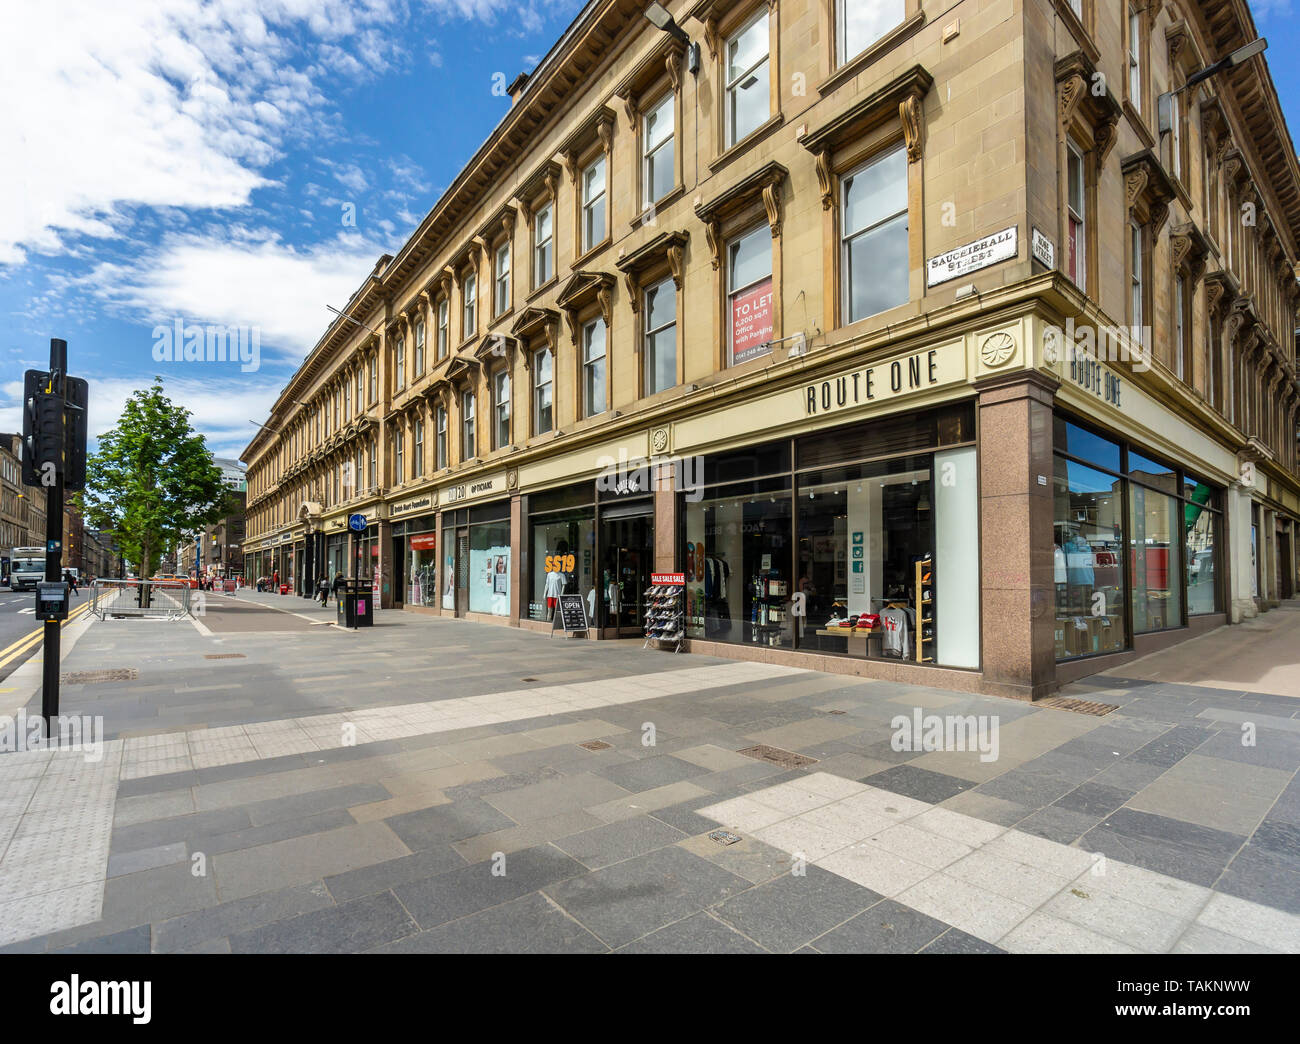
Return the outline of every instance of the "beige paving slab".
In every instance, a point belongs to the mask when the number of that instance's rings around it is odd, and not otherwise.
[[[674,752],[673,756],[680,759],[715,772],[753,764],[755,760],[731,750],[711,744],[704,744]]]
[[[792,858],[785,853],[752,837],[744,837],[741,841],[724,845],[703,834],[677,842],[679,846],[754,884],[761,884],[792,870]]]
[[[830,719],[812,719],[805,721],[749,733],[745,736],[755,744],[765,744],[787,750],[798,751],[813,745],[862,732],[862,724],[849,724]]]
[[[1261,797],[1219,786],[1212,786],[1184,779],[1170,778],[1167,774],[1158,778],[1128,801],[1126,806],[1142,811],[1149,812],[1245,837],[1249,835],[1272,806],[1276,797]]]
[[[351,807],[347,811],[359,823],[386,819],[393,816],[437,806],[449,804],[450,800],[440,788],[431,788],[411,790],[389,799]]]
[[[368,822],[213,856],[211,862],[219,897],[223,902],[295,884],[304,883],[411,854],[407,847],[387,825],[381,822]]]
[[[688,781],[680,781],[675,783],[617,798],[588,808],[587,812],[606,823],[616,822],[708,795],[712,793]]]

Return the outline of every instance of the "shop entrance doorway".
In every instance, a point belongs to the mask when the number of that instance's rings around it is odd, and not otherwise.
[[[455,576],[455,613],[457,617],[467,616],[469,601],[470,542],[468,528],[463,528],[456,531]]]
[[[616,508],[602,511],[600,539],[602,554],[602,570],[600,580],[602,615],[600,622],[603,638],[636,637],[642,633],[645,593],[649,586],[654,546],[654,515],[641,506],[629,510]]]
[[[1291,540],[1291,533],[1283,529],[1278,529],[1276,537],[1278,572],[1278,585],[1279,599],[1284,600],[1291,599],[1294,595],[1293,570]]]
[[[392,546],[393,576],[392,595],[394,607],[400,608],[404,605],[406,588],[405,581],[405,563],[404,559],[405,549],[405,540],[401,537],[392,537]]]

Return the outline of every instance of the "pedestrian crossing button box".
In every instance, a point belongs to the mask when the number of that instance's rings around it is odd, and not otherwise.
[[[39,620],[64,621],[68,616],[69,585],[61,581],[55,582],[40,582],[37,587],[35,618]]]

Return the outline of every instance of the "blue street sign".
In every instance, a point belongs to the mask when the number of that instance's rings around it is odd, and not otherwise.
[[[367,527],[367,521],[364,514],[356,513],[349,516],[349,527],[352,531],[359,532],[364,532]]]

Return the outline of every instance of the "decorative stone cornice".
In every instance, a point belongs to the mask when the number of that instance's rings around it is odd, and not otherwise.
[[[1171,258],[1174,269],[1181,274],[1190,276],[1194,282],[1199,280],[1204,272],[1209,248],[1209,243],[1193,222],[1184,222],[1173,227],[1170,236]]]
[[[756,198],[761,199],[773,237],[780,237],[782,224],[781,201],[781,189],[789,174],[785,167],[773,161],[766,164],[710,200],[695,207],[696,214],[704,224],[714,269],[719,268],[721,244],[721,225],[728,218],[752,205]]]
[[[663,232],[638,249],[616,261],[616,266],[623,274],[629,297],[629,304],[634,312],[639,312],[640,304],[639,295],[640,275],[657,264],[666,262],[676,286],[680,289],[684,265],[684,249],[690,234],[684,230]]]

